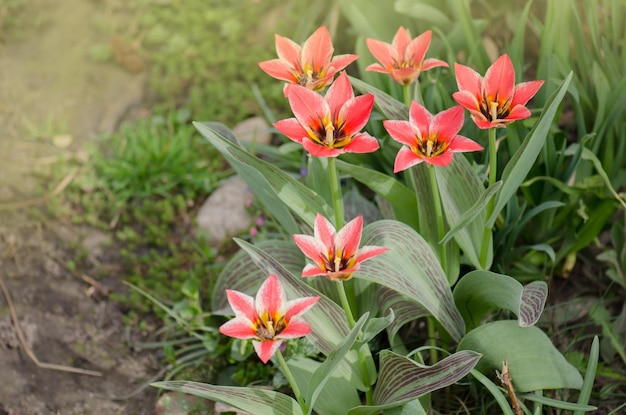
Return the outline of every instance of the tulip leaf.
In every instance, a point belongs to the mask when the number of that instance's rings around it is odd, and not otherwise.
[[[439,189],[443,204],[443,210],[449,224],[458,224],[464,220],[464,215],[474,215],[474,219],[455,233],[454,238],[471,264],[477,269],[489,269],[493,259],[492,235],[490,235],[488,254],[486,264],[480,265],[480,253],[484,236],[485,220],[484,211],[475,207],[489,199],[489,189],[486,194],[483,185],[467,160],[463,155],[457,154],[448,166],[442,167],[435,167]]]
[[[539,119],[504,169],[502,176],[503,185],[500,192],[496,197],[493,211],[487,222],[488,228],[493,228],[498,215],[523,182],[536,160],[543,147],[559,107],[562,101],[573,76],[571,71],[560,86],[551,96],[546,103]]]
[[[232,311],[225,294],[226,289],[239,291],[253,296],[268,275],[265,271],[257,267],[246,251],[239,249],[226,264],[217,278],[212,292],[211,309],[214,314],[231,315]],[[296,275],[301,272],[305,264],[304,258],[298,247],[293,243],[285,241],[265,240],[257,243],[257,247],[271,256],[291,273]]]
[[[383,246],[390,249],[383,254],[364,262],[355,277],[371,281],[392,289],[424,307],[436,318],[455,340],[460,340],[465,331],[465,326],[462,318],[455,306],[447,279],[438,261],[429,244],[414,230],[401,222],[390,220],[381,220],[368,225],[364,229],[362,241],[363,245]]]
[[[333,217],[333,211],[323,198],[279,168],[270,163],[260,159],[251,154],[216,132],[214,128],[216,124],[210,124],[194,122],[195,128],[206,138],[224,155],[231,165],[248,185],[255,194],[274,216],[279,223],[283,226],[287,233],[298,233],[298,227],[287,207],[312,227],[317,213],[321,213],[326,217]]]
[[[524,286],[512,277],[487,271],[477,270],[465,275],[456,285],[453,293],[455,302],[467,325],[474,328],[479,325],[482,318],[490,311],[494,309],[502,309],[511,311],[518,316],[519,327],[526,327],[536,324],[543,310],[547,296],[547,285],[542,281],[535,281]]]
[[[325,385],[333,371],[351,349],[360,333],[362,328],[369,317],[369,313],[365,313],[357,322],[345,339],[333,350],[328,354],[326,359],[317,369],[310,378],[307,390],[305,393],[305,401],[310,408],[313,408]]]
[[[574,411],[585,412],[594,411],[598,409],[597,407],[590,405],[586,405],[564,401],[559,400],[533,394],[528,393],[520,395],[519,398],[544,405],[568,411]]]
[[[485,386],[492,395],[502,411],[503,415],[515,415],[512,410],[510,405],[502,390],[486,376],[476,369],[472,369],[470,373],[476,379]]]
[[[429,367],[420,365],[414,360],[384,349],[380,354],[380,373],[374,394],[374,406],[361,406],[351,409],[347,414],[352,415],[361,415],[378,414],[380,410],[387,409],[400,406],[426,394],[452,384],[469,374],[480,358],[480,354],[469,350],[458,352],[444,359]]]
[[[498,181],[492,185],[482,193],[480,197],[469,210],[467,210],[447,233],[440,243],[446,243],[459,231],[464,228],[483,212],[489,201],[502,186],[502,182]]]
[[[366,326],[363,331],[361,338],[359,338],[359,344],[365,344],[371,340],[382,331],[388,327],[395,319],[395,315],[393,309],[390,308],[386,315],[383,317],[373,318],[368,321]]]
[[[400,182],[393,177],[374,170],[339,160],[337,160],[336,164],[338,168],[366,186],[389,201],[393,208],[395,219],[413,226],[417,226],[415,213],[416,201],[415,194]]]
[[[397,348],[405,351],[403,343],[395,341],[395,336],[402,326],[407,323],[430,314],[423,306],[405,296],[401,295],[396,291],[381,285],[378,292],[377,299],[380,310],[386,310],[391,309],[394,313],[394,319],[387,328],[389,341],[394,351],[398,352]]]
[[[345,415],[349,409],[359,404],[360,400],[358,391],[340,371],[335,371],[330,376],[315,402],[313,406],[314,413],[320,415]],[[307,394],[312,376],[320,367],[324,363],[305,357],[294,357],[286,362],[295,380],[303,394]]]
[[[553,345],[547,335],[535,326],[525,327],[520,327],[516,321],[506,320],[491,322],[480,326],[469,332],[461,341],[458,346],[458,350],[472,350],[484,355],[476,369],[484,373],[492,374],[495,370],[501,370],[503,361],[507,361],[514,386],[516,391],[521,392],[549,389],[580,389],[583,382],[581,375],[576,368],[571,365]]]
[[[304,415],[298,403],[292,398],[281,393],[265,389],[211,385],[197,382],[185,381],[165,381],[161,382],[151,383],[152,386],[163,389],[190,394],[203,398],[223,403],[257,415]]]

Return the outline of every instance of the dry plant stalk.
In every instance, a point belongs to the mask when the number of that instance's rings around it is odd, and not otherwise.
[[[502,371],[501,373],[497,371],[496,372],[497,375],[508,394],[511,402],[511,406],[515,414],[516,415],[524,415],[520,404],[516,396],[509,370],[508,361],[504,360],[502,367]]]

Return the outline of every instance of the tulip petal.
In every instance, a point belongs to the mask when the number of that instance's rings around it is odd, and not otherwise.
[[[328,272],[312,264],[307,264],[303,269],[302,273],[302,277],[305,277],[326,276]]]
[[[331,114],[337,114],[339,111],[345,103],[351,101],[354,97],[353,89],[345,72],[342,72],[328,90],[325,96],[325,99],[330,109]]]
[[[311,333],[312,329],[310,325],[304,321],[296,319],[289,322],[288,326],[278,335],[278,339],[293,339],[302,337],[307,335]]]
[[[334,50],[328,29],[324,26],[321,26],[306,40],[302,48],[302,60],[303,66],[310,65],[314,73],[318,73],[321,69],[329,64]]]
[[[316,218],[314,224],[314,237],[322,243],[325,248],[324,254],[326,255],[335,245],[336,229],[324,216],[317,212]]]
[[[257,293],[255,301],[256,310],[259,316],[266,314],[270,316],[284,315],[286,311],[286,299],[284,291],[276,275],[271,274],[264,282]]]
[[[258,338],[255,331],[254,324],[250,320],[243,318],[235,318],[228,321],[219,327],[219,332],[224,335],[240,339],[247,339]]]
[[[428,136],[431,130],[431,125],[433,118],[432,114],[424,107],[420,104],[414,101],[410,105],[409,121],[413,126],[417,127],[416,133],[417,131],[419,134],[419,138],[429,137]]]
[[[513,94],[513,98],[511,103],[511,107],[514,107],[518,105],[525,105],[538,91],[541,87],[545,81],[540,80],[538,81],[534,81],[524,82],[517,85],[516,86]]]
[[[436,132],[439,138],[448,141],[454,138],[461,129],[464,122],[464,110],[462,106],[458,105],[438,113],[432,119],[429,132]]]
[[[411,41],[411,38],[409,33],[405,28],[401,26],[397,31],[393,38],[391,46],[394,60],[398,62],[404,61],[405,53]]]
[[[278,349],[284,341],[281,340],[270,340],[266,341],[253,341],[253,346],[257,354],[260,359],[264,364],[268,362]]]
[[[448,151],[456,152],[460,152],[479,151],[485,149],[481,145],[474,141],[466,137],[460,135],[456,135],[453,140],[451,140],[449,144]]]
[[[505,101],[507,98],[512,96],[515,85],[515,73],[513,65],[510,58],[506,53],[497,59],[488,69],[484,77],[483,86],[487,97],[494,99],[498,95],[498,101]]]
[[[298,79],[295,74],[292,66],[287,61],[279,59],[272,59],[274,60],[263,61],[258,64],[261,69],[268,74],[273,77],[277,79],[292,83],[297,83]]]
[[[337,55],[332,58],[330,65],[334,73],[341,71],[354,61],[358,59],[359,55],[353,54],[345,54],[341,55]]]
[[[416,144],[417,140],[412,124],[407,121],[399,120],[384,120],[383,125],[385,129],[394,140],[399,142],[408,146],[413,146]]]
[[[388,71],[381,65],[377,63],[375,63],[367,66],[365,70],[368,71],[378,72],[383,73],[388,73]]]
[[[406,146],[403,146],[399,151],[396,156],[394,167],[394,173],[405,170],[424,161],[424,159],[418,156]]]
[[[460,91],[466,91],[471,94],[475,96],[477,99],[481,99],[482,91],[482,87],[483,79],[477,72],[470,68],[462,64],[454,63],[455,75],[458,87]]]
[[[296,43],[290,39],[279,35],[275,33],[275,42],[276,50],[277,54],[280,59],[285,61],[291,65],[295,69],[300,65],[301,53],[301,47]]]
[[[395,81],[401,84],[408,84],[414,81],[421,73],[420,69],[415,68],[411,67],[407,67],[403,68],[393,68],[390,73],[392,78]]]
[[[451,94],[456,102],[464,107],[469,110],[475,110],[475,111],[479,110],[479,102],[474,94],[473,94],[467,90],[462,90]]]
[[[360,153],[368,153],[373,152],[379,149],[379,145],[378,140],[367,133],[360,133],[353,136],[349,144],[343,149],[345,152]]]
[[[472,119],[479,129],[487,129],[497,127],[499,126],[499,123],[494,123],[489,121],[483,116],[482,115],[479,117],[475,115],[472,115]]]
[[[426,71],[433,68],[438,67],[449,67],[448,63],[442,60],[431,58],[429,58],[424,60],[421,66],[422,66],[422,71]]]
[[[252,297],[240,292],[232,290],[226,290],[227,298],[230,305],[234,312],[237,317],[244,317],[250,321],[254,321],[257,319],[257,315],[256,310],[254,306],[254,300]]]
[[[291,118],[289,119],[279,120],[273,124],[275,128],[287,137],[292,140],[296,142],[301,143],[304,137],[308,137],[308,133],[301,125],[296,118]]]
[[[343,121],[343,134],[350,136],[360,131],[368,122],[374,103],[374,94],[367,94],[365,95],[359,96],[344,102],[343,106],[339,112],[338,117],[338,123],[340,126]]]
[[[364,246],[359,249],[358,254],[356,260],[357,263],[360,263],[364,261],[372,258],[378,255],[385,253],[389,248],[374,246]]]
[[[428,30],[414,39],[408,44],[404,53],[403,60],[406,62],[410,62],[414,67],[421,68],[427,51],[430,45],[432,37],[432,30]]]
[[[344,258],[352,257],[357,251],[360,243],[363,225],[363,216],[358,216],[349,222],[336,234],[335,245],[337,249],[337,254],[339,254]]]
[[[286,87],[285,92],[290,104],[292,110],[297,120],[303,125],[308,126],[314,130],[322,126],[318,126],[320,114],[324,114],[328,106],[321,95],[306,88],[299,85],[291,84]]]
[[[371,54],[388,70],[393,66],[394,48],[388,43],[373,39],[369,38],[366,40],[366,44]]]
[[[453,152],[449,151],[446,151],[437,156],[426,158],[425,161],[429,163],[434,165],[443,167],[448,165],[452,162],[453,158]]]
[[[506,118],[506,121],[513,121],[527,118],[531,116],[531,112],[525,106],[521,105],[518,105],[514,107]]]
[[[293,318],[298,316],[309,310],[319,299],[319,297],[304,297],[293,300],[287,302],[287,310],[285,314],[285,319],[289,322],[289,326],[294,321]]]
[[[324,260],[327,254],[328,250],[327,246],[319,239],[308,235],[302,235],[295,234],[293,237],[294,241],[299,248],[304,254],[306,256],[315,262],[318,263]]]
[[[343,151],[339,149],[335,148],[329,148],[318,144],[314,142],[307,138],[307,139],[303,140],[302,143],[304,150],[311,154],[312,156],[319,157],[336,157],[342,153]]]

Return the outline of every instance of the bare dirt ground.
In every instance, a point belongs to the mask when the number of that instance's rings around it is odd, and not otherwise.
[[[133,352],[129,342],[137,333],[122,324],[118,305],[110,301],[83,279],[86,275],[70,271],[67,265],[78,246],[86,248],[88,265],[94,270],[110,269],[109,277],[100,282],[118,293],[123,289],[116,274],[116,254],[105,233],[73,225],[68,219],[53,219],[47,212],[48,197],[55,185],[46,181],[46,168],[53,159],[77,153],[100,132],[112,130],[131,107],[141,103],[145,74],[128,72],[113,64],[99,64],[88,58],[92,45],[108,41],[93,28],[93,18],[109,13],[104,2],[84,0],[47,0],[36,3],[38,24],[19,29],[19,36],[0,42],[0,277],[13,301],[14,310],[24,335],[24,345],[17,336],[7,299],[0,293],[0,415],[75,414],[154,414],[155,389],[149,388],[124,400],[108,399],[115,396],[123,397],[148,380],[159,370],[151,356]],[[99,372],[99,377],[38,367],[28,356],[25,347],[30,348],[39,361]]]

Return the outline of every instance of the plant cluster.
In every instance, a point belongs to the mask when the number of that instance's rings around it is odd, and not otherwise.
[[[398,28],[390,44],[372,37],[363,42],[378,61],[364,69],[387,74],[394,87],[383,90],[340,71],[355,59],[354,55],[334,56],[330,33],[322,26],[301,45],[276,35],[277,59],[259,63],[262,70],[287,83],[282,90],[295,117],[276,121],[273,126],[292,142],[284,145],[304,150],[304,164],[299,177],[245,150],[224,126],[214,123],[193,123],[200,133],[219,150],[254,192],[267,213],[284,230],[281,238],[256,244],[235,240],[242,250],[233,256],[216,281],[211,301],[212,316],[235,314],[235,318],[219,326],[220,333],[234,338],[240,354],[251,340],[253,350],[263,363],[275,362],[294,395],[263,389],[180,381],[158,382],[154,386],[190,393],[257,414],[364,414],[425,413],[440,409],[432,394],[469,376],[474,385],[482,385],[504,414],[540,413],[544,407],[583,412],[595,409],[589,403],[598,357],[598,340],[593,341],[584,378],[562,355],[537,325],[549,291],[542,277],[524,285],[504,272],[509,266],[496,263],[498,251],[507,240],[497,233],[519,222],[510,211],[525,212],[514,200],[546,146],[574,74],[518,83],[517,56],[502,55],[483,70],[455,62],[453,68],[457,92],[446,90],[446,83],[432,75],[423,89],[419,81],[425,71],[450,66],[447,61],[426,57],[433,36],[429,30],[412,39],[405,27]],[[348,203],[342,182],[358,183],[371,197]],[[538,115],[530,110],[527,103],[542,89],[550,90]],[[467,158],[460,152],[480,153],[483,130],[487,130],[486,155]],[[291,344],[307,341],[314,350],[295,354]],[[577,402],[560,399],[563,390],[579,390]],[[427,338],[417,339],[415,327],[425,321]],[[500,155],[504,142],[509,142],[506,158]],[[465,123],[464,110],[469,112],[472,123]],[[373,221],[362,214],[374,210]],[[542,208],[557,210],[557,203]],[[533,250],[552,253],[547,247]]]

